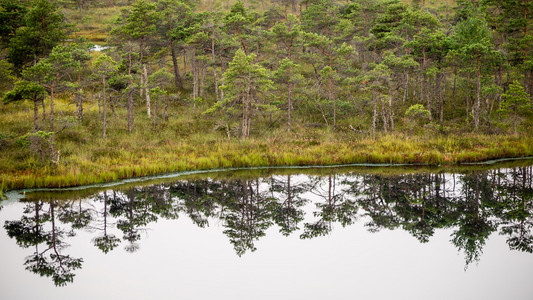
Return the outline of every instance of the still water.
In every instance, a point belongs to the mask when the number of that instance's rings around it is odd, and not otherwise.
[[[500,166],[451,170],[441,169],[347,169],[263,170],[214,173],[78,190],[28,192],[0,202],[0,299],[529,299],[533,299],[533,162],[527,161]]]

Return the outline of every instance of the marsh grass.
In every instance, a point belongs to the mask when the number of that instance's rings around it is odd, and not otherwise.
[[[529,135],[518,136],[506,135],[487,135],[467,133],[442,135],[435,132],[422,132],[412,138],[403,133],[400,122],[398,131],[391,134],[383,134],[373,139],[366,133],[356,134],[348,129],[333,131],[325,127],[306,127],[302,121],[297,123],[289,134],[283,125],[271,126],[267,119],[258,119],[254,128],[254,137],[247,140],[227,137],[224,131],[213,131],[213,123],[201,113],[206,109],[200,106],[188,121],[182,103],[175,103],[170,110],[172,114],[168,123],[160,122],[155,132],[141,105],[135,113],[135,130],[131,134],[127,132],[126,113],[124,108],[117,108],[115,116],[108,115],[108,140],[101,139],[101,124],[97,105],[89,101],[86,106],[83,124],[71,121],[75,108],[68,99],[58,99],[56,105],[58,129],[67,126],[55,138],[56,147],[60,152],[59,164],[43,163],[16,141],[19,137],[31,131],[32,106],[27,102],[15,103],[8,105],[0,104],[0,131],[6,138],[0,158],[0,179],[2,191],[21,188],[64,187],[108,182],[126,178],[147,176],[181,171],[270,166],[318,166],[362,163],[450,165],[511,157],[533,156],[533,137]]]

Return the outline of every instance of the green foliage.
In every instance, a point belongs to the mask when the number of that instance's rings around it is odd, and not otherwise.
[[[509,85],[509,90],[501,96],[504,100],[501,104],[501,111],[506,114],[511,115],[513,119],[514,129],[514,133],[517,134],[517,125],[519,116],[523,115],[527,115],[533,112],[533,104],[531,98],[529,94],[525,92],[524,87],[516,81]]]
[[[102,3],[85,11],[86,17],[78,23],[81,32],[71,33],[55,2],[38,0],[32,1],[0,0],[0,94],[9,93],[3,99],[19,104],[1,104],[2,133],[19,135],[32,130],[26,122],[32,115],[27,99],[43,105],[43,118],[36,118],[36,130],[43,128],[55,114],[65,121],[82,112],[87,115],[76,124],[62,122],[65,128],[55,136],[57,145],[69,159],[58,173],[72,174],[61,184],[109,180],[119,177],[190,168],[268,164],[321,164],[345,161],[443,161],[446,154],[453,161],[470,161],[492,157],[521,156],[532,148],[515,140],[508,142],[504,131],[496,126],[501,114],[520,125],[516,130],[518,136],[527,136],[533,121],[527,109],[517,109],[516,119],[507,96],[500,97],[510,81],[519,80],[528,95],[533,91],[533,42],[531,31],[533,9],[527,4],[510,1],[462,1],[456,14],[449,6],[437,7],[426,0],[426,6],[407,4],[413,2],[392,0],[356,0],[349,3],[327,0],[303,1],[301,14],[295,9],[291,15],[281,7],[238,2],[226,9],[219,3],[173,0],[142,0],[111,4]],[[437,149],[420,145],[407,149],[388,145],[384,154],[370,147],[360,153],[346,152],[338,156],[328,148],[358,140],[365,141],[371,129],[377,141],[383,135],[398,135],[425,119],[404,114],[414,104],[423,104],[433,120],[443,118],[439,126],[427,125],[423,128],[442,128],[431,137],[420,130],[420,139],[441,139],[442,131],[461,140],[475,127],[479,134],[495,134],[506,146],[492,145],[481,152],[474,145],[463,152],[439,140]],[[218,145],[224,138],[234,143],[236,135],[247,138],[254,143],[279,136],[285,146],[273,159],[265,158],[264,147],[246,156],[245,141],[229,150],[243,156],[242,160],[224,157],[225,150],[199,158],[195,156],[200,144]],[[38,170],[34,174],[50,176],[27,151],[8,142],[6,158],[0,158],[0,171],[15,174],[13,170]],[[312,142],[325,147],[309,152],[292,153],[291,139],[303,143],[315,134],[328,145],[314,138]],[[90,45],[76,37],[94,35],[101,42],[108,41],[103,51],[89,51]],[[150,128],[160,114],[163,102],[169,120],[155,130]],[[99,139],[97,133],[104,123],[109,125],[109,142]],[[105,112],[98,111],[97,99],[105,84]],[[69,19],[79,20],[77,11],[67,4],[63,10]],[[92,175],[86,179],[71,173],[84,172],[86,166]],[[148,119],[140,112],[148,110],[150,96],[153,113]],[[171,154],[175,149],[182,149],[182,161]],[[50,32],[43,31],[36,15],[50,28]],[[102,120],[107,114],[106,108],[112,108],[113,119]],[[332,131],[322,129],[335,122],[339,125]],[[283,134],[286,119],[290,134]],[[45,181],[37,180],[30,184],[46,185]],[[418,148],[419,157],[408,154]],[[477,120],[472,127],[468,115]],[[42,107],[34,106],[35,117]],[[95,149],[91,144],[101,144],[101,149]],[[185,96],[178,100],[176,90]],[[109,170],[104,165],[118,165]],[[49,100],[43,87],[51,93]],[[501,99],[503,110],[497,111]]]
[[[96,72],[99,76],[101,78],[102,76],[106,77],[110,75],[113,72],[117,70],[117,66],[115,61],[109,56],[104,53],[102,53],[102,54],[98,56],[93,65]]]
[[[55,133],[53,132],[38,131],[30,133],[24,135],[17,140],[17,143],[23,147],[28,149],[36,156],[40,158],[41,164],[52,163],[56,165],[59,164],[59,158],[60,160],[59,152],[55,150],[55,146],[54,137]]]
[[[9,60],[19,70],[26,64],[48,54],[55,46],[66,38],[68,29],[68,25],[65,21],[65,17],[60,11],[56,3],[48,0],[33,0],[28,2],[27,13],[21,8],[16,9],[18,14],[24,13],[24,19],[20,24],[12,25],[15,29],[15,33],[9,42]]]
[[[419,104],[416,104],[411,106],[406,110],[405,115],[407,116],[411,119],[417,119],[428,118],[430,114],[430,113],[423,105]]]
[[[35,82],[22,80],[16,82],[14,88],[9,92],[4,95],[3,100],[5,103],[9,103],[17,101],[27,100],[31,100],[35,102],[42,101],[48,95],[44,87]]]
[[[409,137],[410,135],[411,137],[415,121],[421,121],[419,120],[427,119],[431,116],[430,111],[426,109],[423,105],[419,104],[416,104],[411,106],[406,110],[405,114],[410,120],[411,125],[410,126],[410,130]]]

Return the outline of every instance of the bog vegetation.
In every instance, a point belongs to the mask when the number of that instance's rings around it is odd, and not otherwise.
[[[0,190],[15,188],[76,185],[182,170],[245,166],[335,164],[364,162],[441,164],[533,155],[532,119],[533,67],[533,40],[532,35],[533,1],[484,1],[316,0],[238,1],[176,0],[96,1],[0,0],[0,148]]]

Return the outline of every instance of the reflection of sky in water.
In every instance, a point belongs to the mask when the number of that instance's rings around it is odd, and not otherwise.
[[[483,248],[483,254],[478,264],[473,264],[465,271],[464,255],[458,251],[450,241],[454,228],[435,230],[428,243],[422,244],[407,231],[400,229],[370,233],[365,225],[370,221],[364,210],[359,208],[357,223],[343,228],[339,223],[333,223],[333,229],[328,235],[311,239],[300,239],[303,227],[286,237],[279,233],[279,227],[274,225],[267,229],[266,234],[255,242],[256,251],[238,257],[224,232],[226,223],[218,217],[209,217],[209,227],[201,228],[194,224],[186,213],[180,212],[178,220],[168,220],[161,217],[142,228],[138,251],[131,253],[125,251],[126,241],[105,255],[92,244],[92,239],[100,234],[101,222],[95,222],[81,230],[76,230],[76,236],[65,240],[70,246],[64,251],[75,257],[83,257],[83,268],[76,270],[74,282],[60,288],[55,288],[49,278],[42,278],[25,270],[22,265],[31,248],[21,249],[7,236],[5,229],[0,230],[0,264],[4,271],[0,273],[0,298],[5,299],[109,299],[355,299],[529,299],[533,293],[530,279],[533,274],[533,260],[531,254],[509,250],[505,236],[493,232]],[[309,191],[303,191],[299,197],[312,200],[302,207],[305,212],[304,222],[316,222],[317,203],[327,201],[330,191],[339,196],[350,187],[343,180],[360,180],[352,175],[335,175],[334,185],[331,189],[325,176]],[[25,203],[5,203],[0,213],[0,225],[7,220],[16,220],[22,217]],[[452,196],[462,189],[462,175],[455,175],[455,188],[453,175],[446,175],[446,192]],[[104,208],[103,201],[92,197],[81,202],[81,208],[101,212]],[[295,187],[313,182],[317,176],[291,175],[291,185]],[[108,233],[122,238],[124,234],[115,225],[118,219],[108,216]],[[258,186],[261,193],[271,195],[269,178],[263,178]],[[287,179],[287,175],[272,177],[281,182]],[[282,198],[282,192],[274,192],[274,198]],[[80,203],[73,201],[72,209],[79,208]],[[345,200],[353,196],[345,193]],[[69,226],[58,222],[64,228]]]
[[[104,50],[109,49],[109,46],[96,45],[96,44],[90,49],[93,51],[99,52]]]

